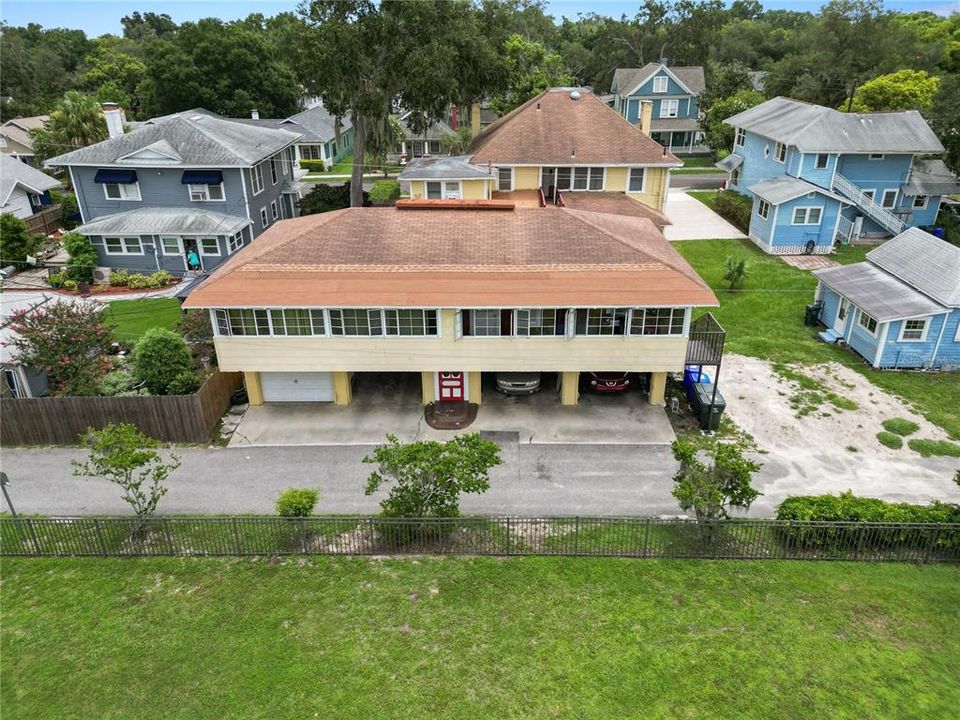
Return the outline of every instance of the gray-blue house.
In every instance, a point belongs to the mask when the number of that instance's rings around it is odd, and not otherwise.
[[[729,188],[754,200],[748,236],[765,251],[774,254],[829,253],[836,242],[851,242],[863,237],[891,237],[908,228],[932,225],[936,220],[943,196],[960,191],[960,185],[941,160],[922,156],[942,154],[945,148],[917,111],[877,113],[845,113],[779,96],[725,120],[736,129],[732,153],[716,165],[727,172]]]
[[[74,230],[89,237],[98,251],[99,280],[108,276],[107,268],[120,268],[147,273],[163,269],[175,274],[210,271],[277,221],[297,216],[298,185],[295,178],[293,144],[301,136],[284,130],[258,127],[199,113],[188,112],[169,116],[96,144],[47,160],[46,166],[66,167],[76,194],[83,225]]]
[[[677,154],[690,153],[701,149],[698,145],[702,136],[700,125],[700,97],[705,89],[705,74],[701,66],[671,67],[662,61],[657,63],[650,63],[640,68],[619,68],[615,70],[611,91],[614,96],[612,106],[632,124],[642,124],[642,103],[652,103],[651,137],[670,151]]]
[[[826,341],[843,341],[876,368],[923,368],[960,369],[960,248],[915,228],[911,228],[867,253],[865,262],[813,271],[819,282],[815,296],[822,304],[819,318],[828,329],[820,335]]]

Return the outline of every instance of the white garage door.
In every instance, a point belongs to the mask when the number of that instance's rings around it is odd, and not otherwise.
[[[300,402],[333,401],[334,397],[332,373],[326,372],[282,373],[261,373],[261,386],[264,402]]]

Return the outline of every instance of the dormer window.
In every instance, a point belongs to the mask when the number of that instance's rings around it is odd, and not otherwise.
[[[665,76],[658,76],[653,79],[653,93],[666,93],[668,90],[668,78]]]

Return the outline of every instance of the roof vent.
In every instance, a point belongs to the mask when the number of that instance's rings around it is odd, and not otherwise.
[[[539,111],[541,110],[541,103],[539,102],[537,102],[536,106],[536,110]]]
[[[570,98],[575,101],[579,100],[581,98],[581,94],[578,90],[574,90],[570,92]]]

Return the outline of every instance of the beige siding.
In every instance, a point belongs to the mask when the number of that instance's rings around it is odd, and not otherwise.
[[[490,197],[485,190],[485,186],[488,180],[464,180],[462,183],[462,197],[465,199],[486,199]]]
[[[454,310],[442,310],[441,338],[245,337],[216,338],[215,342],[221,371],[437,371],[454,369],[471,372],[488,371],[640,371],[661,372],[682,370],[687,342],[685,338],[578,337],[573,339],[557,338],[470,338],[454,339]]]
[[[646,168],[645,193],[627,193],[628,196],[663,212],[667,194],[668,168]],[[623,168],[624,175],[621,181],[626,189],[626,169]],[[609,186],[609,168],[608,170],[608,190]]]
[[[540,167],[514,167],[514,190],[522,190],[539,189],[540,185]]]
[[[419,181],[415,180],[410,182],[410,197],[413,199],[421,199],[426,197],[425,186],[424,181]]]
[[[625,192],[627,187],[627,179],[628,173],[626,167],[607,167],[605,175],[605,190],[612,192]]]

